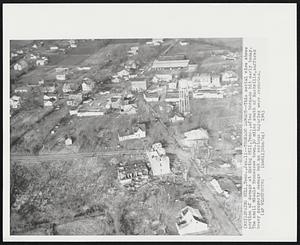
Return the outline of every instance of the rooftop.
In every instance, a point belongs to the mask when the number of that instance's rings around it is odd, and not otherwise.
[[[158,61],[159,59],[159,61],[163,61],[178,60],[184,60],[186,59],[184,54],[177,54],[179,55],[167,56],[163,56],[159,57]]]
[[[119,132],[118,130],[119,136],[124,136],[133,134],[139,130],[140,128],[142,131],[146,131],[146,127],[145,124],[136,124],[138,125],[134,125],[131,127],[130,128],[128,127],[124,129],[120,129]]]
[[[187,67],[189,63],[189,60],[162,60],[164,61],[159,60],[155,60],[153,63],[152,68],[172,68]]]
[[[198,129],[192,130],[184,133],[185,138],[189,140],[198,140],[209,139],[208,132],[204,129],[200,128]]]
[[[139,78],[134,78],[129,81],[133,82],[146,82],[146,78],[145,77],[141,77]]]

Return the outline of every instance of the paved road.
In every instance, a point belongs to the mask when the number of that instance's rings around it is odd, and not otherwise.
[[[30,155],[14,153],[10,154],[10,159],[13,161],[23,161],[38,162],[42,161],[61,160],[67,160],[78,159],[102,156],[126,155],[142,155],[145,153],[144,150],[121,150],[117,151],[108,151],[96,152],[74,153],[46,153],[38,155]]]

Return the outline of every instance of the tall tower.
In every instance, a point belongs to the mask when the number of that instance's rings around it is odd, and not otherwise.
[[[184,115],[188,114],[190,111],[189,91],[188,85],[188,81],[186,80],[180,80],[179,83],[179,111]]]

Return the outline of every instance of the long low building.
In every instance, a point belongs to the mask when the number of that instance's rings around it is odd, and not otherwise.
[[[143,91],[147,89],[147,83],[146,78],[138,78],[140,79],[135,79],[131,80],[131,90],[136,91]]]
[[[189,60],[187,59],[185,60],[156,60],[153,62],[152,69],[160,70],[163,69],[176,69],[187,68],[189,64]]]
[[[214,89],[199,89],[194,91],[193,92],[193,98],[196,99],[219,99],[224,97],[224,93],[221,91]]]
[[[79,109],[77,112],[77,116],[80,117],[84,117],[99,116],[103,116],[105,114],[105,110],[96,108],[90,108],[88,109]]]

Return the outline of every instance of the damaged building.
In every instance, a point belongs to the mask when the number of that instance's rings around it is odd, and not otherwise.
[[[171,173],[170,168],[170,162],[169,158],[166,154],[165,149],[163,148],[161,143],[155,143],[157,144],[153,144],[151,150],[146,152],[150,165],[152,172],[153,175],[156,176],[167,174]]]
[[[147,182],[147,181],[149,177],[149,169],[146,162],[141,160],[139,161],[135,160],[137,161],[121,162],[118,164],[117,169],[118,179],[121,185],[128,187],[138,187]]]

